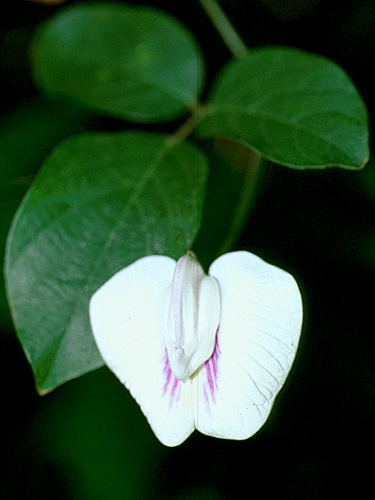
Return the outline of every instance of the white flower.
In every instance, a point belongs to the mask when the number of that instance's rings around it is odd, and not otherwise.
[[[206,275],[192,251],[177,261],[165,256],[151,256],[140,259],[116,274],[93,295],[90,304],[90,316],[94,337],[104,361],[136,399],[158,439],[167,446],[180,445],[195,429],[207,435],[230,439],[245,439],[253,435],[265,422],[271,410],[273,402],[289,371],[297,349],[302,323],[302,304],[298,287],[292,276],[248,252],[241,251],[225,254],[214,261]]]

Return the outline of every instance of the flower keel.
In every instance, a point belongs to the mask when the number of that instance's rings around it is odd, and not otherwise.
[[[211,357],[215,347],[217,329],[219,325],[221,308],[219,284],[215,278],[206,275],[192,251],[187,254],[178,260],[173,277],[171,289],[171,295],[167,314],[166,343],[171,370],[176,378],[185,382],[206,361]]]

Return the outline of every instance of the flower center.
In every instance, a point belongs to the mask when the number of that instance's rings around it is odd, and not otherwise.
[[[206,275],[193,252],[189,252],[177,261],[172,283],[170,300],[168,306],[166,332],[166,345],[171,369],[176,378],[185,381],[206,361],[210,358],[215,348],[216,334],[220,321],[221,308],[220,299],[220,290],[218,281],[213,277]]]

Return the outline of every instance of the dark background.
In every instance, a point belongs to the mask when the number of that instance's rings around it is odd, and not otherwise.
[[[0,295],[0,327],[2,335],[2,410],[6,420],[2,427],[0,497],[8,500],[31,499],[115,500],[136,499],[234,499],[238,498],[333,499],[355,492],[357,498],[367,497],[372,489],[375,407],[373,292],[375,280],[375,172],[371,161],[361,173],[334,169],[326,171],[298,171],[276,166],[269,167],[247,224],[237,246],[254,252],[294,274],[302,290],[305,309],[305,321],[297,360],[266,424],[253,438],[243,442],[221,441],[196,433],[177,449],[164,448],[155,438],[136,404],[111,373],[104,368],[68,383],[42,398],[36,394],[31,370],[13,331],[3,290]],[[80,129],[112,130],[131,126],[121,121],[97,117],[43,101],[32,81],[28,60],[28,48],[34,27],[64,5],[53,7],[21,0],[3,1],[0,8],[0,114],[0,196],[0,234],[2,250],[11,219],[41,161],[61,138]],[[368,105],[371,123],[374,112],[375,56],[375,2],[368,0],[221,0],[221,4],[249,47],[282,43],[331,57],[349,73]],[[179,18],[196,35],[206,56],[207,87],[230,55],[196,0],[173,1],[128,2],[154,5]],[[164,129],[173,131],[177,124],[167,124]]]

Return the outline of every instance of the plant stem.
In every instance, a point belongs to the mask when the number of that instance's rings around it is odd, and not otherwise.
[[[229,20],[225,13],[216,1],[217,0],[199,0],[202,7],[220,35],[226,45],[233,55],[234,57],[239,58],[245,55],[247,48],[245,44]]]
[[[210,173],[200,230],[193,246],[193,250],[196,254],[203,268],[207,270],[212,261],[228,251],[232,251],[241,232],[245,225],[250,211],[259,191],[263,175],[266,171],[265,160],[257,153],[243,143],[227,138],[219,137],[207,146],[212,168]]]
[[[258,154],[249,148],[246,148],[244,158],[242,164],[241,187],[239,192],[238,203],[235,209],[230,230],[227,234],[224,240],[217,251],[216,258],[221,255],[233,249],[233,248],[245,224],[252,206],[255,200],[258,189],[261,174],[264,170],[264,159]]]
[[[195,129],[197,127],[201,113],[200,109],[205,107],[196,102],[191,108],[191,113],[186,120],[182,124],[174,133],[170,135],[170,140],[174,142],[180,142],[187,139]]]

